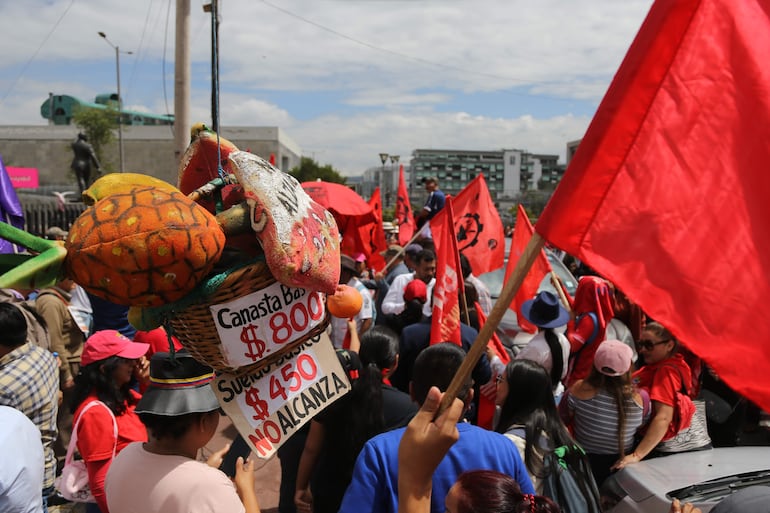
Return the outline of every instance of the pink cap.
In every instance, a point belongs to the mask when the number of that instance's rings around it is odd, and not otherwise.
[[[128,359],[136,359],[145,355],[150,347],[150,345],[145,343],[135,343],[115,330],[102,330],[95,333],[89,337],[84,345],[81,357],[81,365],[86,366],[90,364],[113,356],[117,356]]]
[[[365,262],[366,260],[366,258],[365,254],[361,253],[358,253],[353,257],[356,262]]]
[[[598,347],[595,354],[593,364],[596,369],[601,373],[608,376],[620,376],[626,373],[631,367],[633,355],[633,350],[626,344],[617,340],[604,340]]]

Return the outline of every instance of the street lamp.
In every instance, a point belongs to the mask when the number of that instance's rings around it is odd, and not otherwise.
[[[124,149],[123,142],[122,119],[122,103],[120,73],[120,62],[119,58],[120,52],[119,46],[115,45],[109,40],[104,32],[99,31],[98,35],[104,39],[115,51],[116,65],[117,88],[118,104],[118,120],[119,152],[119,160],[120,172],[124,172]],[[129,54],[134,53],[129,51],[122,53]]]
[[[380,178],[378,181],[378,185],[380,188],[382,194],[384,180],[385,170],[385,164],[389,158],[389,154],[387,153],[379,153],[382,165],[382,169],[380,174]]]
[[[391,201],[393,189],[394,181],[394,172],[398,165],[400,159],[400,155],[390,155],[390,160],[392,165],[390,170],[388,184],[386,194],[386,203],[388,207],[392,206]]]

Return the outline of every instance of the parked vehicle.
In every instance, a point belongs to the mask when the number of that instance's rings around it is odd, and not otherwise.
[[[503,344],[512,349],[515,354],[525,345],[533,335],[526,332],[522,332],[518,324],[516,312],[507,309],[497,329],[497,333]],[[574,296],[577,286],[577,280],[555,254],[546,249],[546,254],[554,271],[563,283],[570,295]],[[502,268],[483,274],[478,277],[488,288],[493,301],[498,301],[503,285],[507,263],[507,256]],[[545,276],[540,285],[538,291],[546,290],[557,293],[549,276]],[[506,256],[509,252],[511,240],[506,238]]]
[[[613,502],[618,502],[605,513],[666,512],[675,497],[683,503],[688,501],[707,513],[723,498],[746,487],[756,485],[770,485],[770,447],[764,446],[733,447],[674,454],[669,456],[645,460],[626,467],[616,474],[612,488],[614,493]]]

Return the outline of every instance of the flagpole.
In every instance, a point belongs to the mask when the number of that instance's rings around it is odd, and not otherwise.
[[[442,401],[434,418],[438,417],[455,399],[459,391],[468,380],[473,369],[481,356],[485,354],[488,342],[501,320],[537,257],[544,246],[545,240],[535,231],[524,250],[487,319],[449,386],[444,394]]]
[[[387,270],[391,266],[393,262],[397,259],[405,252],[405,248],[409,245],[413,243],[420,235],[422,230],[417,230],[413,237],[400,249],[396,255],[395,255],[387,262],[383,272]]]
[[[569,313],[572,318],[573,315],[572,309],[568,300],[565,295],[564,290],[561,284],[561,280],[555,272],[556,271],[551,270],[550,275],[551,281],[553,285],[557,292],[559,298],[564,307]]]

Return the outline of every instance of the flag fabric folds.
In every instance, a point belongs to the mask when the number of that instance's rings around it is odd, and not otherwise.
[[[533,298],[536,294],[540,284],[545,276],[551,272],[552,269],[543,249],[529,270],[509,307],[512,310],[516,312],[518,325],[523,330],[530,333],[537,333],[537,327],[528,321],[521,313],[521,307],[525,301]],[[532,236],[533,229],[523,205],[519,204],[517,210],[517,217],[507,264],[504,283],[508,280]]]
[[[430,345],[447,341],[461,345],[461,338],[459,297],[464,288],[457,246],[452,220],[452,200],[448,198],[444,210],[450,214],[443,217],[444,225],[436,225],[436,231],[431,224],[436,250],[436,268],[435,283],[433,291]]]
[[[397,198],[394,215],[394,220],[399,229],[398,236],[399,245],[405,246],[413,238],[416,228],[416,224],[410,202],[408,192],[406,185],[403,165],[399,165],[399,181],[398,185]]]
[[[489,192],[483,174],[480,174],[453,198],[454,218],[454,226],[458,249],[467,257],[476,276],[502,267],[504,263],[505,250],[503,225]],[[440,227],[445,221],[446,207],[430,220],[430,227],[435,239],[435,227]]]
[[[770,297],[770,277],[766,265],[770,251],[770,174],[763,168],[770,159],[770,142],[761,127],[770,126],[770,67],[766,64],[770,43],[770,6],[758,0],[699,0],[657,1],[653,6],[603,100],[564,177],[535,228],[547,240],[583,260],[613,282],[652,317],[668,327],[688,348],[705,360],[730,387],[770,411],[770,389],[765,382],[770,368],[770,345],[764,341],[770,330],[770,317],[763,307]]]

